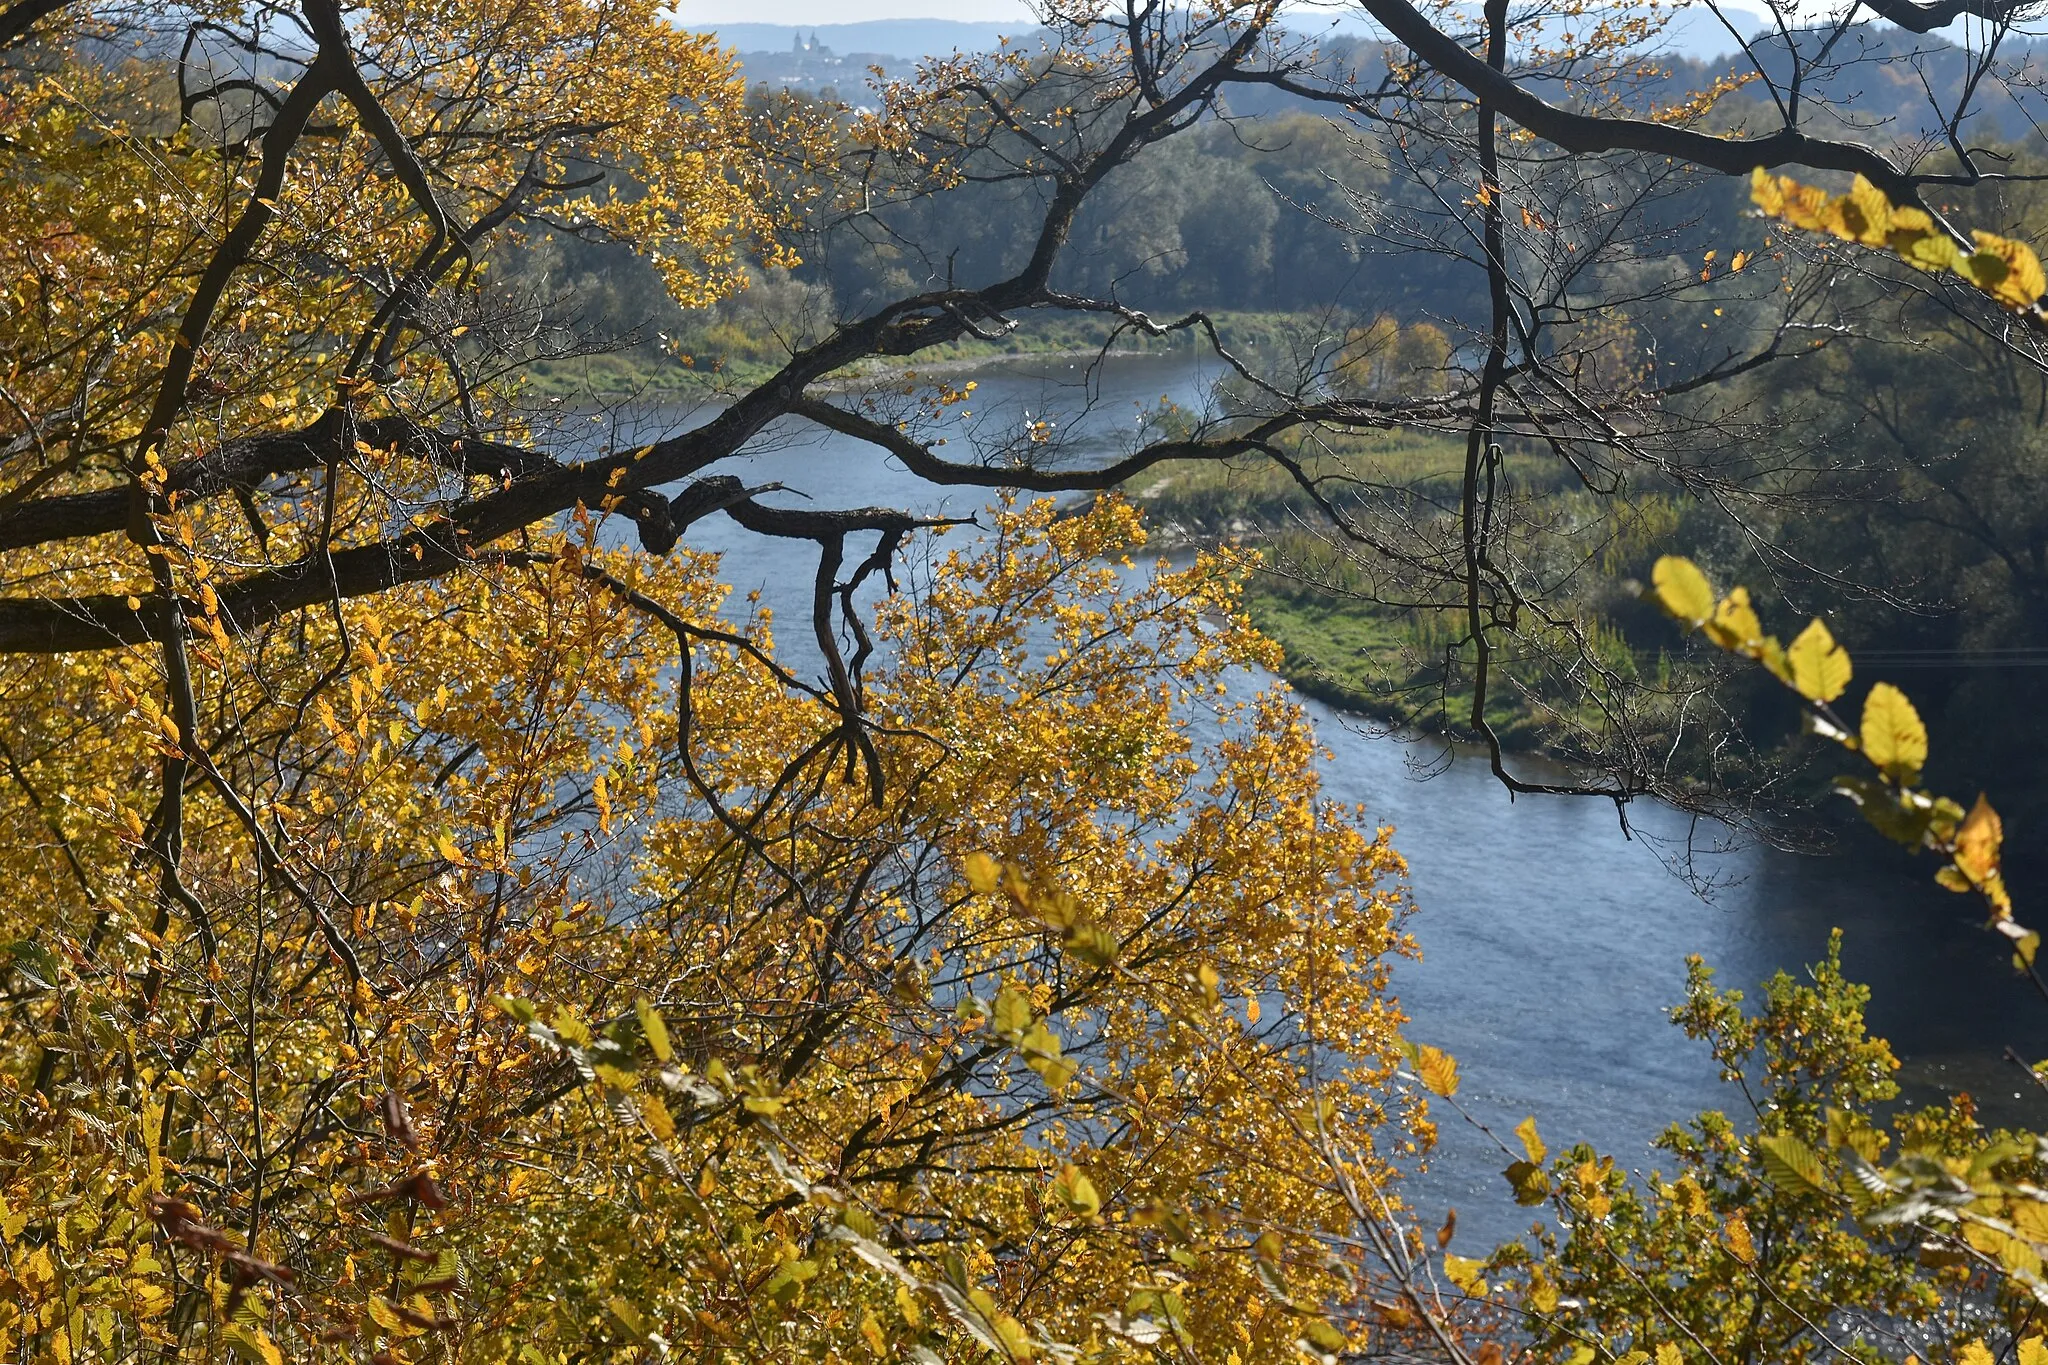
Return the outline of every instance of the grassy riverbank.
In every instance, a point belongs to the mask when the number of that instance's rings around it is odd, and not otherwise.
[[[1230,464],[1164,464],[1129,488],[1163,544],[1203,547],[1228,543],[1259,551],[1265,564],[1247,580],[1245,604],[1253,623],[1284,650],[1283,676],[1301,692],[1346,710],[1463,738],[1470,737],[1469,694],[1444,694],[1447,679],[1455,690],[1462,673],[1456,644],[1465,635],[1462,612],[1387,605],[1375,598],[1403,598],[1396,585],[1374,582],[1365,570],[1335,549],[1327,535],[1328,517],[1284,471],[1265,460]],[[1392,431],[1356,438],[1309,467],[1312,473],[1343,475],[1381,488],[1401,487],[1423,502],[1440,507],[1455,503],[1462,479],[1463,449],[1454,438],[1427,433]],[[1497,681],[1488,703],[1488,720],[1503,742],[1522,750],[1551,750],[1569,723],[1595,723],[1577,690],[1544,688],[1539,677],[1520,688]],[[1617,633],[1595,626],[1593,634],[1612,667],[1633,670],[1635,659]],[[1509,475],[1527,486],[1556,477],[1533,456],[1509,457]]]
[[[601,401],[667,393],[697,397],[744,389],[769,379],[788,358],[788,349],[769,337],[715,323],[677,338],[673,355],[651,345],[600,354],[537,362],[530,369],[528,391],[536,397]],[[927,350],[911,361],[871,360],[833,375],[827,384],[845,388],[906,373],[953,376],[979,367],[1043,358],[1076,358],[1110,351],[1116,354],[1171,354],[1207,344],[1196,330],[1182,330],[1162,338],[1116,327],[1109,318],[1063,315],[1026,318],[1000,341],[961,340]],[[1228,312],[1212,315],[1224,346],[1250,354],[1286,347],[1319,325],[1314,319],[1286,313]]]

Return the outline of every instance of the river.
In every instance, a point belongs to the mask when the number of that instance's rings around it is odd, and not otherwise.
[[[1692,832],[1702,846],[1723,844],[1720,830],[1695,830],[1688,816],[1649,801],[1632,806],[1628,838],[1609,803],[1558,797],[1513,798],[1478,761],[1443,762],[1438,742],[1388,735],[1304,697],[1325,746],[1328,792],[1395,826],[1395,844],[1409,861],[1421,960],[1399,965],[1394,982],[1415,1039],[1444,1047],[1461,1061],[1463,1104],[1500,1133],[1533,1114],[1552,1149],[1583,1139],[1637,1170],[1655,1166],[1650,1139],[1667,1124],[1705,1108],[1739,1109],[1740,1094],[1719,1083],[1712,1060],[1666,1020],[1684,990],[1686,955],[1698,953],[1717,969],[1719,984],[1751,991],[1780,969],[1797,972],[1823,954],[1831,928],[1843,928],[1848,975],[1873,987],[1870,1026],[1898,1050],[1910,1099],[1969,1089],[1990,1119],[2039,1125],[2044,1119],[2019,1070],[1999,1058],[2007,1044],[2034,1060],[2048,1055],[2048,1011],[2003,965],[1999,948],[1975,926],[1974,903],[1931,886],[1931,865],[1904,867],[1884,859],[1796,856],[1750,842],[1698,856],[1694,867],[1716,886],[1703,897],[1670,867]],[[1073,458],[1101,458],[1137,429],[1139,412],[1165,398],[1199,408],[1215,371],[1182,357],[1127,357],[1092,372],[1084,362],[1040,360],[988,368],[952,415],[961,436],[997,437],[1049,419],[1073,440]],[[933,489],[872,448],[810,427],[775,428],[718,471],[788,488],[764,498],[825,508],[879,504],[968,517],[990,500],[986,491]],[[1448,1118],[1439,1151],[1411,1193],[1425,1219],[1456,1206],[1466,1255],[1527,1227],[1528,1215],[1509,1200],[1498,1152],[1477,1133]],[[802,659],[814,554],[806,543],[765,541],[716,516],[690,528],[688,545],[720,551],[738,603],[751,590],[786,623],[778,634],[786,658]],[[599,434],[628,441],[683,418],[676,410],[624,410],[573,434],[579,446]]]

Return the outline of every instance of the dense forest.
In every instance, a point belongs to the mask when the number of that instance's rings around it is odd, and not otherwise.
[[[806,1361],[986,1365],[1908,1365],[2038,1365],[2048,1357],[2048,1141],[1947,1086],[1907,1103],[1836,930],[1747,994],[1691,955],[1666,1013],[1723,1088],[1691,1118],[1643,1060],[1642,1019],[1540,1079],[1527,1110],[1447,1030],[1517,982],[1473,974],[1434,1015],[1411,1008],[1427,883],[1375,792],[1339,780],[1331,728],[1274,674],[1462,739],[1490,798],[1452,839],[1582,970],[1496,1032],[1562,1041],[1635,961],[1642,916],[1593,927],[1591,873],[1553,836],[1544,870],[1503,857],[1501,831],[1533,805],[1677,827],[1785,837],[1853,807],[1940,911],[1923,943],[1967,942],[1972,996],[2042,1009],[2037,896],[2045,727],[2027,703],[2048,578],[2036,460],[2048,411],[2048,226],[2024,7],[2010,0],[1852,0],[1779,20],[1727,73],[1648,59],[1663,6],[1359,4],[1387,42],[1307,42],[1268,0],[1185,8],[1047,3],[1033,42],[936,61],[859,108],[760,87],[652,0],[0,0],[0,1361],[395,1365]],[[972,427],[973,366],[1023,351],[1201,353],[1220,379],[1093,444],[1040,413]],[[1592,1078],[1671,1110],[1651,1149],[1606,1150],[1552,1117]],[[1492,1221],[1423,1211],[1453,1131],[1482,1149]],[[1976,1036],[1982,1069],[2028,1116],[2048,1067]],[[759,471],[810,433],[839,453]],[[894,480],[829,481],[854,452]],[[1878,861],[1853,846],[1822,879]]]

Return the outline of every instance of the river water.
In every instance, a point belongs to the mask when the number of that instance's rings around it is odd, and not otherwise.
[[[1931,886],[1931,867],[1886,859],[1797,856],[1749,842],[1726,849],[1724,834],[1654,802],[1633,805],[1628,838],[1609,803],[1564,797],[1512,798],[1478,760],[1445,758],[1438,742],[1392,736],[1304,697],[1329,756],[1324,768],[1330,796],[1367,805],[1408,860],[1421,961],[1400,963],[1394,981],[1414,1039],[1444,1047],[1461,1061],[1461,1103],[1500,1134],[1532,1114],[1553,1149],[1584,1139],[1636,1170],[1655,1167],[1650,1141],[1665,1125],[1706,1108],[1740,1109],[1740,1094],[1719,1082],[1711,1059],[1666,1019],[1684,989],[1686,955],[1698,953],[1717,969],[1719,984],[1751,991],[1780,969],[1798,973],[1824,953],[1830,929],[1843,928],[1848,975],[1873,987],[1869,1024],[1901,1054],[1907,1096],[1917,1102],[1968,1089],[1992,1120],[2039,1125],[2045,1120],[2020,1071],[1999,1057],[2009,1044],[2031,1060],[2048,1056],[2048,1010],[2004,968],[2001,951],[1976,926],[1972,903]],[[947,453],[963,458],[970,435],[999,440],[1031,421],[1054,421],[1077,459],[1102,459],[1139,430],[1140,413],[1164,399],[1199,409],[1215,372],[1183,357],[1131,357],[1091,370],[1085,363],[1043,359],[980,371],[974,395],[951,413],[958,430]],[[970,517],[990,499],[984,490],[933,489],[869,446],[794,424],[768,432],[745,454],[719,467],[754,484],[786,484],[763,499],[831,509],[876,504]],[[1526,1228],[1529,1214],[1510,1202],[1495,1147],[1448,1115],[1439,1150],[1410,1193],[1426,1219],[1456,1206],[1465,1254]],[[720,551],[738,605],[751,590],[784,621],[777,637],[786,661],[804,664],[814,552],[807,543],[766,541],[717,516],[691,527],[687,544]],[[675,409],[620,411],[573,434],[579,446],[595,437],[630,441],[689,418]],[[1706,896],[1672,869],[1692,843],[1694,871],[1715,885]]]

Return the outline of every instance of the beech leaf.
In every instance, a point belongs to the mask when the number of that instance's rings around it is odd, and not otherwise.
[[[1706,577],[1692,561],[1683,557],[1666,555],[1656,561],[1652,572],[1653,590],[1657,601],[1669,615],[1690,626],[1699,626],[1715,611],[1715,595]]]
[[[1791,1134],[1759,1135],[1754,1141],[1766,1171],[1774,1183],[1793,1191],[1823,1194],[1834,1192],[1835,1187],[1828,1177],[1818,1155],[1805,1143]]]
[[[1897,782],[1909,784],[1917,778],[1928,756],[1928,737],[1925,727],[1912,703],[1897,687],[1885,682],[1878,682],[1872,686],[1864,704],[1860,732],[1861,748],[1873,764]]]
[[[1825,624],[1816,617],[1794,640],[1785,653],[1793,687],[1809,700],[1831,702],[1842,694],[1852,677],[1851,663],[1848,655],[1835,640]]]

